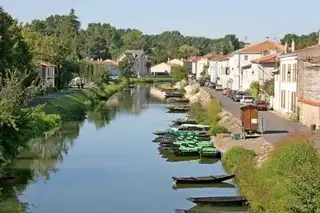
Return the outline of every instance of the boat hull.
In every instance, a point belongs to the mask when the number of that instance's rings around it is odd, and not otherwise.
[[[172,177],[173,181],[175,181],[176,184],[205,184],[218,183],[231,179],[235,177],[235,175],[222,175],[218,176],[211,176],[193,177]]]
[[[230,196],[226,197],[200,197],[194,198],[190,197],[186,199],[198,205],[220,206],[244,206],[248,205],[248,200],[243,196]]]

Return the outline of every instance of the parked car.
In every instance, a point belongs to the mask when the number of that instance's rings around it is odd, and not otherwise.
[[[245,94],[245,93],[241,91],[238,91],[234,93],[232,97],[232,100],[237,102],[241,102],[240,101],[243,97]]]
[[[240,101],[240,104],[243,105],[248,104],[252,104],[254,102],[254,98],[253,97],[244,95]]]
[[[229,88],[226,92],[226,96],[230,98],[232,97],[233,91],[230,89]]]
[[[218,91],[222,91],[223,89],[222,85],[216,85],[216,89],[214,90]]]
[[[268,109],[268,104],[263,100],[255,100],[253,103],[258,109],[259,110],[267,111]]]
[[[227,91],[230,90],[228,88],[224,88],[222,92],[222,95],[227,95]]]

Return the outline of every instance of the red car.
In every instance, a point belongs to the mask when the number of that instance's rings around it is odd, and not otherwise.
[[[256,100],[255,99],[254,104],[258,109],[259,110],[267,111],[268,109],[268,104],[263,100]]]
[[[229,97],[233,96],[232,95],[232,90],[230,89],[229,88],[226,92],[226,96]]]

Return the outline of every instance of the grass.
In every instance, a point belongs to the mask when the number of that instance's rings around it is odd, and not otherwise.
[[[257,168],[252,160],[253,158],[251,151],[240,148],[235,148],[228,151],[223,156],[222,161],[227,170],[235,172],[237,177],[236,180],[240,189],[249,200],[251,208],[251,212],[269,212],[273,213],[280,212],[286,213],[293,212],[320,212],[320,157],[318,151],[312,145],[310,136],[297,133],[285,137],[277,143],[274,150],[270,155],[267,161]]]
[[[174,82],[176,81],[172,78],[155,78],[148,77],[144,78],[132,78],[130,79],[130,83],[136,84],[153,83],[161,83],[170,82]]]
[[[55,99],[45,104],[44,111],[48,114],[55,114],[60,115],[63,122],[66,121],[78,120],[84,117],[87,110],[89,109],[101,100],[107,99],[115,93],[125,87],[127,82],[123,80],[122,81],[112,82],[100,90],[96,88],[84,89],[78,92],[63,96],[63,97]]]

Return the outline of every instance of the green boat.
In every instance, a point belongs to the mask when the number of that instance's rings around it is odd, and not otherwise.
[[[221,154],[217,148],[211,147],[206,147],[201,149],[200,148],[199,152],[201,156],[210,157],[221,157]]]

